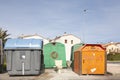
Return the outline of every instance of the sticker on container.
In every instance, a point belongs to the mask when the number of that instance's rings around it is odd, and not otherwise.
[[[96,71],[96,68],[93,68],[90,70],[92,73]]]

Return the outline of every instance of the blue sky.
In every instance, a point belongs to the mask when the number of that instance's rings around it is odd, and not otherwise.
[[[54,37],[62,35],[65,31],[66,32],[69,34],[73,34],[82,39],[84,42],[89,43],[99,43],[103,42],[103,43],[112,41],[115,42],[120,42],[120,0],[0,0],[0,27],[7,30],[11,35],[11,37],[16,37],[22,34],[28,35],[29,34],[34,34],[36,33],[41,35],[47,38],[54,38]]]

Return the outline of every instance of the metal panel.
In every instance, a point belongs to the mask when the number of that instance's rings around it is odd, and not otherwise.
[[[33,65],[29,62],[31,62],[31,57],[30,59],[31,54],[31,50],[27,51],[25,53],[25,59],[23,61],[25,64],[25,70],[31,70],[30,64],[31,65]],[[35,53],[34,52],[34,54],[35,54]]]
[[[105,66],[104,63],[105,65],[104,61],[105,63],[104,52],[83,52],[82,59],[82,74],[104,74],[104,73],[105,68],[104,70]]]
[[[6,56],[7,68],[8,72],[10,70],[12,70],[12,63],[13,53],[12,52],[14,51],[8,51],[10,52],[6,51]]]
[[[41,61],[40,59],[42,58],[40,58],[41,54],[40,52],[42,51],[34,51],[35,55],[34,53],[34,60],[35,64],[34,67],[35,65],[35,70],[39,70],[40,69]]]
[[[22,57],[21,53],[24,51],[20,51],[16,50],[13,54],[14,54],[13,57],[14,57],[13,60],[13,64],[11,64],[15,67],[12,69],[19,70],[21,71],[22,69],[22,65],[21,58],[22,60],[21,55]]]
[[[15,51],[14,56],[15,54],[14,60],[13,58],[13,62],[16,62],[12,65],[16,65],[16,70],[22,70],[22,63],[24,63],[25,67],[24,65],[25,69],[24,67],[25,70],[30,70],[30,64],[31,66],[30,61],[31,63],[30,54],[32,52],[28,51],[21,50],[19,51]]]
[[[74,72],[77,72],[75,73],[80,74],[80,58],[79,53],[80,55],[79,51],[77,52],[75,52],[74,55]]]

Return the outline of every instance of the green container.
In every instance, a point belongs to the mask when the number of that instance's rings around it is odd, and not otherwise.
[[[65,67],[66,67],[66,59],[65,48],[64,44],[56,42],[52,43],[49,43],[45,45],[44,44],[43,50],[44,48],[43,52],[44,50],[44,58],[45,68],[53,68],[55,65],[55,60],[62,60],[62,66]]]
[[[76,50],[84,45],[84,43],[79,43],[81,44],[76,44],[72,46],[71,51],[71,62],[72,60],[71,66],[73,69],[74,59],[74,51],[76,51]]]

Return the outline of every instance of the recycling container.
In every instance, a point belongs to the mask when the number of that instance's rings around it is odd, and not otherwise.
[[[78,43],[80,44],[76,44],[71,47],[71,62],[72,60],[71,66],[73,70],[74,67],[74,53],[76,50],[84,45],[84,43]]]
[[[106,52],[104,47],[103,47],[99,44],[86,44],[85,46],[81,47],[77,50],[74,52],[74,72],[78,74],[106,74]]]
[[[43,71],[44,73],[44,63],[43,48],[43,40],[37,39],[8,39],[5,45],[4,50],[4,51],[6,55],[7,70],[9,75],[37,75],[42,73]]]
[[[65,48],[64,44],[57,42],[52,42],[54,43],[49,43],[45,45],[44,46],[44,58],[45,68],[53,68],[55,65],[55,60],[62,60],[62,67],[66,67],[66,59]]]

